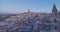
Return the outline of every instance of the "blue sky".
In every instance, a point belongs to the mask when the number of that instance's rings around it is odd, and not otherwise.
[[[59,12],[60,8],[60,0],[0,0],[0,13],[11,13],[15,14],[25,12],[27,12],[27,9],[30,9],[31,12],[36,12],[45,13],[43,12],[47,13],[51,13],[54,2]]]

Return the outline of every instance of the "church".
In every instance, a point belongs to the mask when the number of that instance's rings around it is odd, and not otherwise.
[[[51,21],[51,32],[60,32],[59,29],[60,31],[60,16],[58,15],[58,11],[55,4],[53,5],[52,14],[49,16],[48,17],[49,21]],[[47,18],[47,17],[46,16],[46,18]]]

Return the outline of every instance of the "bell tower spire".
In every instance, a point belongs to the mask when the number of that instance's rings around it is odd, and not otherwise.
[[[57,14],[57,9],[55,3],[53,6],[52,13],[55,17]]]
[[[28,8],[28,13],[30,13],[30,10]]]

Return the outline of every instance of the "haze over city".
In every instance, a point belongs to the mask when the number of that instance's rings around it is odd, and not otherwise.
[[[58,11],[60,10],[59,7],[60,9],[60,0],[0,0],[0,13],[5,13],[12,14],[16,14],[24,12],[28,12],[27,11],[29,8],[31,12],[41,12],[44,13],[42,12],[47,13],[51,13],[51,12],[54,2],[57,7]]]

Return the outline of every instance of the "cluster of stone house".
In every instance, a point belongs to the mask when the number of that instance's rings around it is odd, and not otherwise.
[[[5,31],[8,32],[60,32],[60,17],[59,19],[60,16],[58,16],[57,12],[58,14],[57,9],[55,5],[55,3],[52,10],[52,13],[51,14],[45,13],[38,13],[30,12],[28,8],[28,12],[26,12],[21,14],[15,15],[17,16],[12,16],[9,18],[5,20],[8,24],[7,28],[8,27]]]
[[[56,8],[55,3],[52,10],[52,14],[42,14],[42,15],[38,13],[36,14],[31,12],[30,13],[28,9],[28,13],[24,14],[23,12],[24,16],[23,14],[21,19],[21,16],[20,19],[17,15],[16,19],[17,18],[21,20],[17,21],[19,23],[15,23],[17,24],[11,26],[8,31],[11,32],[60,32],[60,19],[57,13],[58,13]],[[30,15],[27,15],[28,14]]]

